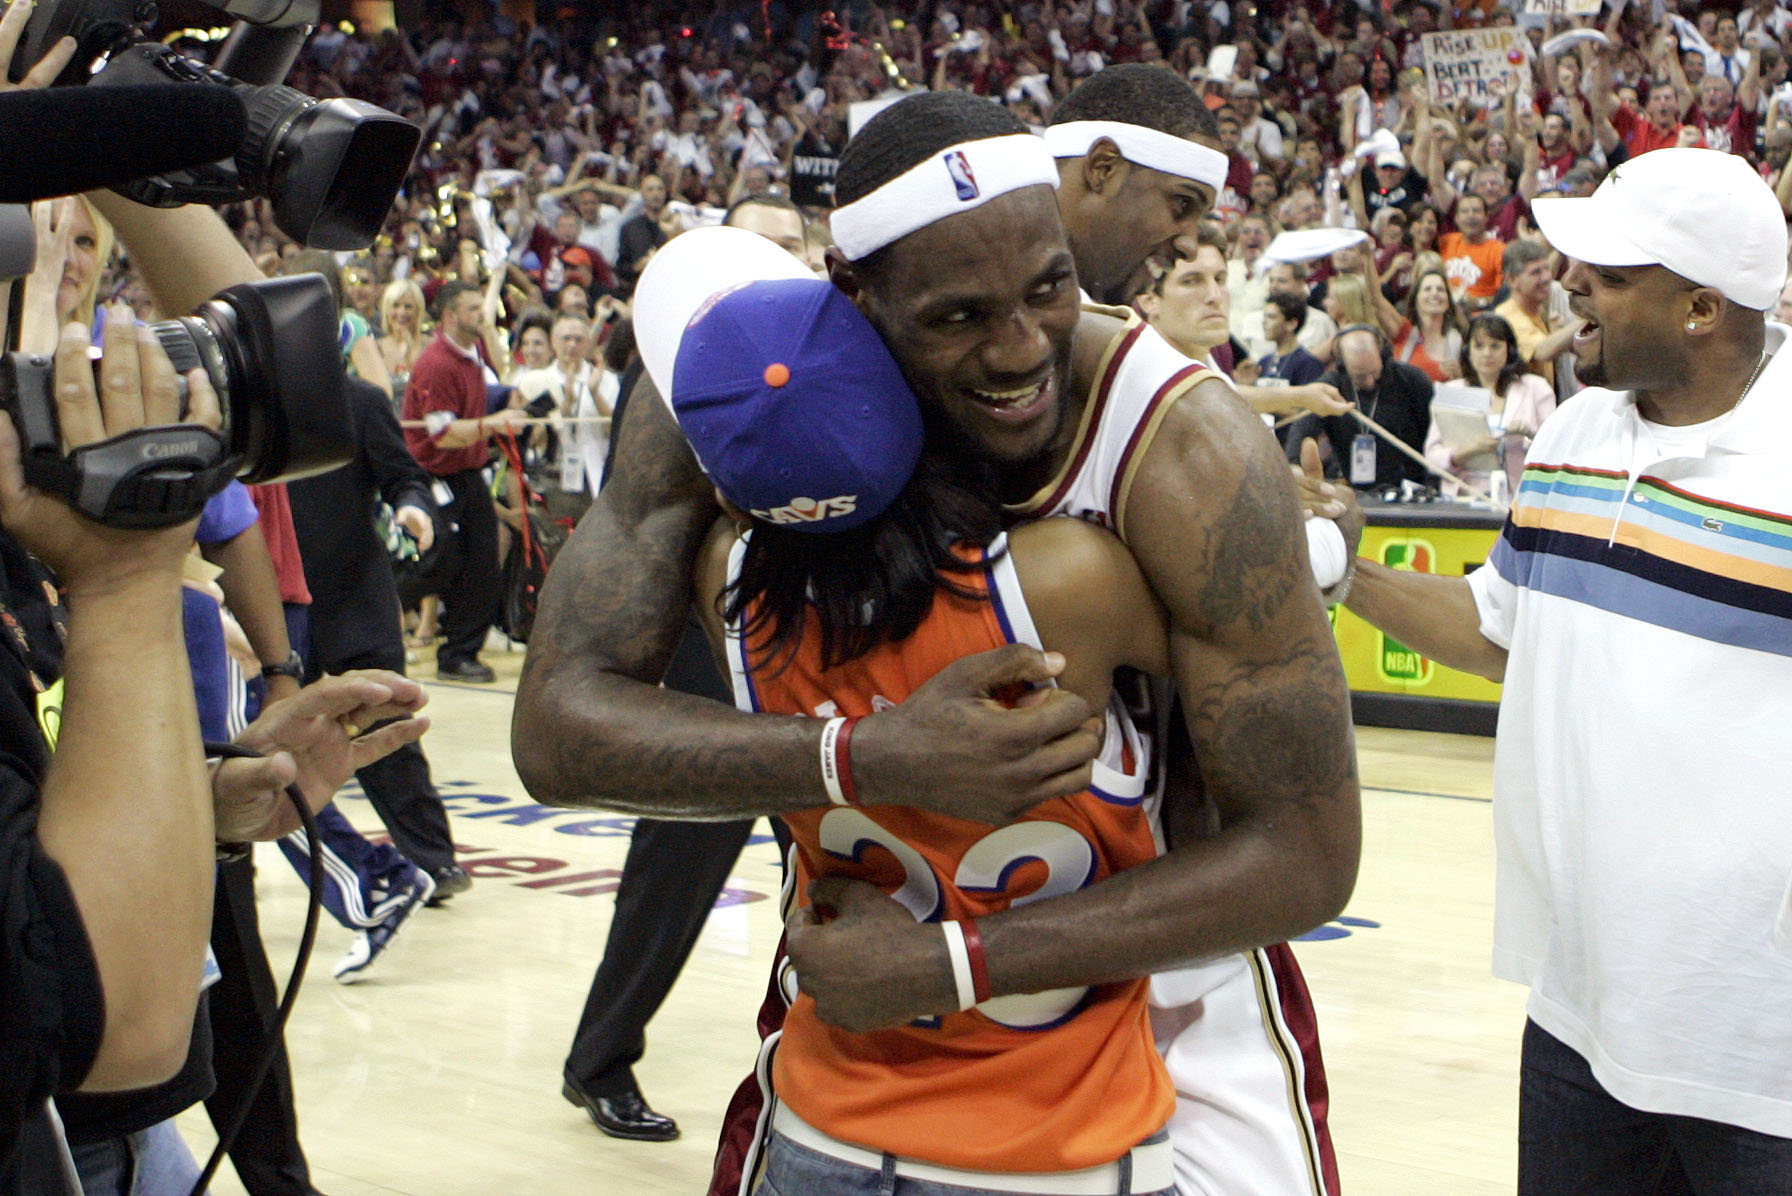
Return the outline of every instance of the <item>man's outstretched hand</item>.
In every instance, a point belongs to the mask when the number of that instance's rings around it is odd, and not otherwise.
[[[296,782],[313,812],[323,807],[355,771],[420,738],[430,726],[426,717],[412,717],[428,700],[421,686],[397,673],[368,669],[325,678],[270,706],[235,739],[238,745],[263,753],[260,759],[227,759],[221,762],[213,783],[216,835],[220,842],[267,841],[291,832],[300,826],[299,814],[284,797],[285,787]]]
[[[1341,481],[1329,482],[1325,478],[1317,441],[1308,437],[1301,444],[1300,464],[1294,468],[1295,480],[1306,516],[1330,519],[1336,523],[1344,537],[1347,556],[1354,556],[1361,541],[1365,517],[1353,487]]]

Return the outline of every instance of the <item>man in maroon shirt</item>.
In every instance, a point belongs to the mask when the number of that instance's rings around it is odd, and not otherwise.
[[[487,684],[496,677],[478,657],[501,600],[501,577],[497,556],[497,518],[482,471],[489,452],[489,436],[524,418],[522,410],[510,409],[487,415],[487,367],[480,354],[483,299],[477,287],[458,281],[445,285],[436,297],[439,334],[419,357],[411,373],[403,401],[403,420],[424,425],[404,427],[406,443],[421,465],[450,489],[452,498],[441,505],[458,530],[445,543],[430,578],[443,597],[445,639],[438,651],[438,678]]]
[[[1686,113],[1685,123],[1701,129],[1707,148],[1754,158],[1757,119],[1755,109],[1759,101],[1759,90],[1754,71],[1751,66],[1740,90],[1735,89],[1721,74],[1708,74],[1699,85],[1700,101]]]
[[[1646,105],[1646,115],[1618,102],[1613,94],[1594,93],[1595,114],[1608,120],[1623,139],[1631,158],[1657,149],[1680,145],[1705,146],[1703,136],[1696,127],[1689,130],[1680,120],[1680,102],[1670,81],[1663,79],[1654,81]]]

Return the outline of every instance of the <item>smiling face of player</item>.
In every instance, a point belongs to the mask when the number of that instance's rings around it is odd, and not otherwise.
[[[1075,263],[1059,220],[1055,192],[1035,185],[1007,193],[979,207],[925,226],[855,265],[831,251],[831,273],[882,334],[929,417],[929,442],[970,459],[1018,467],[1006,473],[1019,488],[1037,471],[1049,475],[1071,405],[1069,356],[1080,309]]]
[[[1081,285],[1099,298],[1132,277],[1149,258],[1165,268],[1173,262],[1175,239],[1193,235],[1202,219],[1213,209],[1212,190],[1187,178],[1142,166],[1122,158],[1109,141],[1098,141],[1089,153],[1111,172],[1100,191],[1083,190],[1081,200],[1061,203],[1060,216],[1069,230]],[[1084,159],[1066,159],[1060,170],[1082,170]]]

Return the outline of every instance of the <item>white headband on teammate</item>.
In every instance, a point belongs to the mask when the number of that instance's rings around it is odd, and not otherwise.
[[[1102,137],[1111,140],[1125,159],[1138,165],[1200,183],[1218,192],[1224,188],[1230,165],[1227,156],[1209,147],[1152,128],[1116,121],[1091,120],[1070,122],[1048,127],[1044,134],[1045,145],[1054,158],[1083,157]]]
[[[1010,134],[960,143],[938,153],[861,198],[834,211],[829,225],[836,244],[848,260],[857,261],[908,235],[949,216],[975,208],[1006,193],[1034,185],[1058,186],[1059,178],[1055,161],[1039,138],[1030,134]]]

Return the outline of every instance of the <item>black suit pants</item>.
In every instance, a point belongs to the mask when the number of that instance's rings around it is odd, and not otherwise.
[[[205,1105],[214,1125],[222,1132],[244,1098],[261,1052],[274,1036],[279,996],[261,941],[255,902],[252,859],[219,865],[211,943],[223,975],[208,993],[216,1089]],[[288,1057],[282,1041],[229,1156],[249,1196],[305,1196],[312,1192],[307,1163],[298,1138],[295,1100]]]

